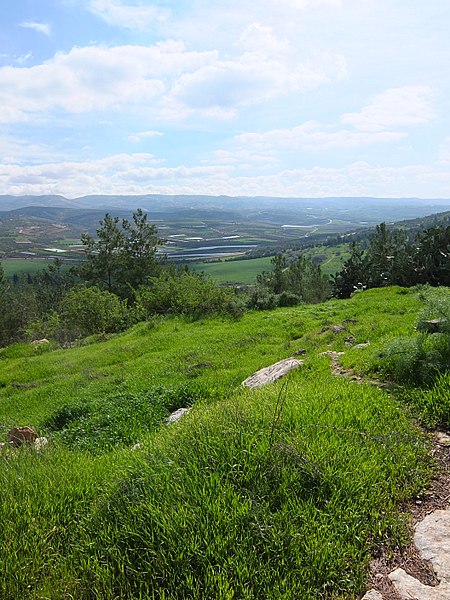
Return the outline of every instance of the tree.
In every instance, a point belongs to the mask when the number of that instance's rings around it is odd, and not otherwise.
[[[157,237],[157,227],[147,221],[147,215],[139,208],[134,214],[131,222],[125,219],[120,222],[118,217],[112,217],[107,213],[96,232],[96,239],[87,234],[82,235],[81,240],[86,248],[86,261],[77,269],[77,273],[88,283],[117,294],[121,297],[132,297],[135,289],[146,282],[146,278],[157,275],[159,267],[159,262],[156,255],[156,247],[164,242]]]
[[[367,262],[364,257],[364,252],[356,242],[352,242],[350,249],[350,257],[343,263],[341,271],[331,277],[333,295],[342,298],[349,298],[353,292],[357,289],[367,285]]]
[[[131,223],[125,219],[122,222],[122,227],[125,235],[125,239],[122,254],[123,283],[128,287],[128,292],[132,289],[136,289],[141,285],[145,284],[148,278],[157,275],[160,269],[160,261],[158,261],[156,254],[157,246],[161,245],[165,242],[157,236],[157,227],[147,221],[147,214],[142,211],[142,209],[138,209],[133,215],[133,219]],[[122,294],[127,295],[126,290],[122,290]]]
[[[439,285],[450,286],[450,226],[445,227],[432,227],[418,234],[416,241],[416,245],[414,257],[414,266],[416,283],[429,283],[434,286]]]
[[[125,237],[123,232],[119,227],[119,217],[111,217],[109,213],[106,213],[104,219],[100,220],[98,229],[96,230],[97,238],[95,239],[88,234],[82,234],[81,239],[82,244],[86,247],[86,261],[77,269],[77,273],[88,283],[111,292],[117,291],[119,286],[122,272],[121,256],[125,243]]]
[[[57,311],[61,303],[68,291],[74,284],[74,275],[68,272],[63,272],[63,262],[57,257],[51,264],[37,273],[34,277],[32,285],[35,291],[36,298],[39,308],[39,312],[43,314],[50,311]]]

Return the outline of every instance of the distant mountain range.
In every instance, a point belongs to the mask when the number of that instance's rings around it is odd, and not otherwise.
[[[66,209],[62,212],[44,211],[27,212],[29,216],[48,218],[54,220],[67,220],[67,216],[76,217],[78,211],[92,210],[103,216],[106,211],[115,214],[128,213],[140,208],[150,212],[150,221],[152,215],[166,217],[176,211],[179,217],[186,216],[211,217],[215,214],[223,219],[227,212],[229,217],[236,216],[272,222],[292,222],[297,216],[302,219],[306,217],[339,219],[357,226],[371,225],[383,221],[391,222],[407,219],[420,218],[430,214],[450,210],[450,199],[388,198],[358,197],[299,198],[253,197],[240,197],[196,195],[90,195],[69,199],[59,195],[27,196],[0,195],[0,211],[16,211],[29,207],[53,209]]]

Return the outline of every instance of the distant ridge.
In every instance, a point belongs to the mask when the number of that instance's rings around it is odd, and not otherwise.
[[[43,195],[39,196],[27,195],[20,196],[8,195],[0,195],[0,211],[8,211],[29,206],[109,210],[113,209],[132,210],[139,208],[151,211],[166,211],[181,207],[185,208],[204,209],[210,208],[227,210],[249,208],[262,210],[285,209],[291,210],[296,206],[303,208],[307,206],[324,208],[328,205],[334,208],[356,210],[372,205],[385,206],[390,208],[411,209],[414,214],[405,214],[399,215],[399,219],[420,217],[431,212],[441,212],[445,210],[450,210],[450,199],[393,198],[361,197],[326,197],[322,198],[294,197],[245,196],[177,195],[149,194],[145,195],[89,195],[68,199],[61,195]]]

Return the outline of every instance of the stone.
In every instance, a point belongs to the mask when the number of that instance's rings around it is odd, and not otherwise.
[[[450,436],[447,434],[443,432],[437,432],[436,437],[438,444],[442,446],[446,447],[450,446]]]
[[[450,587],[448,583],[441,583],[435,587],[427,586],[408,574],[403,569],[399,568],[389,574],[389,578],[400,596],[402,600],[410,600],[414,599],[421,600],[450,600]]]
[[[443,319],[431,319],[433,320],[428,320],[421,322],[419,327],[417,328],[422,331],[429,333],[435,333],[444,332],[447,327],[447,320]]]
[[[366,348],[370,346],[370,342],[365,342],[367,343],[361,343],[356,345],[352,348],[353,350],[358,349],[362,349]]]
[[[37,340],[33,340],[31,343],[31,344],[36,346],[45,344],[49,344],[50,343],[48,339],[44,338],[43,339]]]
[[[289,358],[278,362],[268,367],[261,369],[243,381],[241,385],[253,389],[261,387],[277,380],[284,376],[292,370],[304,363],[304,361],[293,358]]]
[[[445,510],[437,510],[425,517],[421,522],[416,525],[414,539],[415,544],[423,559],[430,562],[440,582],[434,587],[426,585],[409,575],[402,569],[397,569],[388,575],[395,588],[403,600],[414,598],[422,600],[450,600],[450,509]]]
[[[45,437],[39,437],[35,439],[34,444],[35,450],[38,452],[48,445],[48,439]]]
[[[168,423],[173,423],[177,421],[187,413],[190,412],[191,408],[187,408],[181,408],[170,414],[168,418]]]
[[[8,432],[7,437],[8,442],[15,447],[18,447],[25,443],[33,444],[36,440],[37,436],[36,432],[30,427],[15,427]]]
[[[131,449],[131,451],[136,451],[141,449],[141,445],[140,443],[136,443]]]
[[[340,333],[345,331],[346,329],[344,326],[340,325],[336,325],[332,327],[331,326],[331,331],[336,334]]]
[[[300,349],[296,351],[291,355],[294,357],[304,355],[307,353],[306,349]]]
[[[447,582],[450,586],[450,509],[445,510],[437,510],[425,517],[416,527],[414,538],[415,544],[421,553],[423,558],[431,562],[438,578]]]
[[[370,590],[365,594],[361,600],[383,600],[381,593],[373,589],[371,590]]]

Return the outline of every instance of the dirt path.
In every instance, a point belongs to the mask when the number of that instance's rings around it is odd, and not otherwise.
[[[421,497],[415,499],[403,507],[409,521],[412,542],[404,548],[399,548],[392,556],[392,550],[388,553],[386,548],[380,548],[379,552],[370,565],[370,574],[368,584],[369,590],[362,600],[450,600],[450,437],[447,433],[438,431],[429,433],[432,454],[437,464],[436,475],[430,486]],[[347,378],[358,383],[369,383],[384,388],[391,387],[385,382],[361,377],[352,370],[342,366],[340,358],[345,352],[328,351],[322,354],[330,357],[330,367],[334,376]]]

